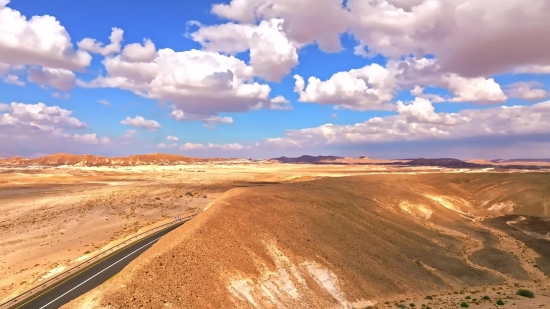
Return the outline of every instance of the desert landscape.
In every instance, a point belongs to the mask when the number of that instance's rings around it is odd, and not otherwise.
[[[160,154],[111,159],[63,154],[59,154],[37,159],[9,158],[0,161],[0,201],[2,217],[0,221],[0,254],[2,262],[0,266],[0,298],[5,299],[15,295],[85,259],[102,250],[109,248],[127,237],[170,220],[175,216],[200,211],[228,189],[240,186],[261,185],[273,182],[289,182],[316,179],[320,177],[350,175],[363,173],[367,170],[380,171],[386,168],[353,168],[292,166],[273,165],[273,162],[255,163],[248,160],[214,159],[200,159]]]
[[[0,309],[204,309],[493,309],[497,308],[550,309],[550,0],[304,0],[118,1],[0,0]]]
[[[6,300],[137,233],[171,220],[176,215],[198,213],[197,217],[168,234],[109,281],[68,304],[64,308],[393,308],[456,308],[464,302],[473,308],[493,308],[498,300],[522,308],[544,308],[550,304],[550,164],[543,162],[529,164],[474,162],[444,159],[432,160],[377,160],[368,158],[304,157],[264,160],[238,159],[202,159],[156,154],[109,160],[61,154],[37,159],[1,159],[0,190],[1,219],[0,224],[0,290],[2,299]],[[535,292],[535,299],[516,295],[518,288]]]

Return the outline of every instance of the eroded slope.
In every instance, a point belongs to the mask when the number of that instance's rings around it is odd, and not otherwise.
[[[140,307],[157,308],[362,308],[385,299],[495,285],[529,285],[534,278],[539,284],[549,278],[536,269],[523,267],[524,262],[513,249],[517,244],[504,234],[481,224],[479,219],[507,209],[488,210],[504,200],[517,206],[508,210],[532,212],[539,208],[533,203],[523,206],[524,193],[544,192],[548,175],[540,174],[515,175],[507,180],[499,175],[435,175],[376,175],[326,179],[303,183],[273,185],[264,187],[231,189],[195,219],[165,237],[150,250],[134,261],[121,273],[95,291],[72,303],[68,307],[84,306],[118,308]],[[525,189],[500,191],[498,199],[491,191],[502,186],[499,182],[513,183]],[[505,266],[494,269],[490,266],[498,264],[499,250],[509,252],[512,257]],[[488,248],[487,254],[473,254]]]

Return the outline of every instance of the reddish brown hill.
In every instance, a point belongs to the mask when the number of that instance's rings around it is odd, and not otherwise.
[[[31,166],[35,165],[46,166],[58,166],[62,165],[83,166],[127,166],[150,165],[163,165],[186,164],[202,162],[229,161],[235,159],[213,158],[194,158],[180,155],[156,153],[150,154],[134,155],[123,157],[109,157],[89,155],[79,155],[63,153],[59,153],[37,158],[26,158],[16,157],[0,159],[0,165],[7,166]]]

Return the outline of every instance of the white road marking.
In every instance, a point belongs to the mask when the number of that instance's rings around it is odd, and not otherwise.
[[[47,304],[39,308],[41,309],[46,307],[53,303],[59,299],[87,282],[95,277],[108,269],[138,251],[145,247],[161,238],[162,236],[157,238],[143,246],[130,253],[124,257],[109,266],[92,276],[63,294],[58,297]]]

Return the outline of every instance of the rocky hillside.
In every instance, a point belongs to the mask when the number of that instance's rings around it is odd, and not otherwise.
[[[292,163],[307,164],[330,163],[338,162],[340,159],[344,159],[343,157],[333,156],[319,156],[303,155],[299,157],[285,157],[285,156],[278,158],[274,158],[270,160],[272,161],[282,163]]]
[[[334,156],[319,156],[303,155],[299,157],[285,157],[273,158],[266,161],[274,163],[280,163],[303,164],[378,164],[399,163],[403,161],[401,160],[372,159],[370,157],[362,156],[358,158],[354,158]],[[410,161],[406,160],[402,162]]]
[[[550,175],[541,173],[526,174],[439,174],[417,175],[374,175],[324,179],[309,182],[231,189],[196,218],[166,236],[114,278],[70,304],[66,308],[352,308],[363,308],[376,304],[378,309],[389,301],[490,286],[537,286],[548,285],[550,253],[541,249],[550,247],[550,242],[541,245],[547,236],[530,232],[538,246],[522,243],[503,232],[482,223],[484,218],[497,218],[506,214],[549,216]]]
[[[185,164],[205,162],[211,162],[230,161],[236,159],[216,158],[194,158],[185,156],[169,154],[155,153],[151,154],[135,155],[123,157],[108,157],[89,155],[79,155],[60,153],[37,158],[26,158],[16,157],[0,159],[0,166],[59,166],[63,165],[78,166],[127,166],[150,165],[168,165]]]
[[[524,159],[497,159],[491,160],[491,162],[498,163],[502,163],[519,162],[539,162],[550,163],[550,159],[528,159],[522,158]]]

